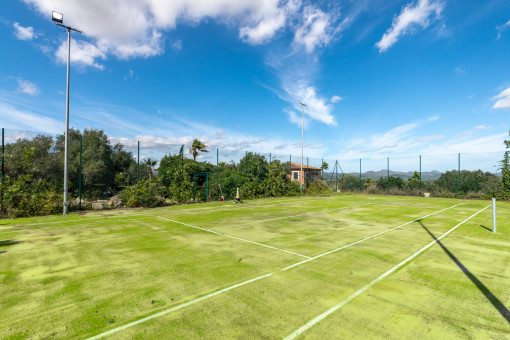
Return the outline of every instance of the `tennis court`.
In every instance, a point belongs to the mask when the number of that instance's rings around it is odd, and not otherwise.
[[[149,209],[122,210],[0,221],[0,334],[2,338],[269,338],[450,338],[507,338],[510,331],[510,268],[509,203],[498,201],[498,233],[491,233],[491,212],[489,201],[476,201],[411,197],[349,195],[252,200],[236,205],[230,201]]]

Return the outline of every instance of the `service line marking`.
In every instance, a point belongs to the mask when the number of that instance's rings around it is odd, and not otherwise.
[[[459,227],[466,222],[470,220],[480,213],[486,210],[490,205],[472,215],[448,231],[438,238],[428,244],[412,255],[393,267],[377,278],[350,296],[346,299],[310,321],[295,331],[283,340],[290,340],[300,335],[307,330],[354,299],[378,282],[382,280],[394,272],[398,269],[406,264],[431,247],[436,243],[451,233]]]
[[[203,228],[189,224],[173,220],[158,216],[155,216],[158,218],[175,223],[187,226],[193,228],[201,230],[212,233],[241,241],[244,242],[253,244],[272,249],[276,250],[290,254],[310,259],[311,257],[293,252],[260,243],[244,239],[226,234],[214,231],[210,229]]]
[[[119,327],[113,329],[97,335],[86,340],[94,340],[99,339],[105,336],[110,335],[130,327],[155,318],[161,316],[165,315],[174,311],[204,300],[222,293],[233,289],[259,280],[273,275],[277,272],[273,272],[240,283],[209,294],[202,297],[177,306],[171,308],[147,317]],[[317,256],[311,259],[316,259],[323,256],[361,242],[371,238],[367,238],[360,241],[355,242],[346,246],[333,250]],[[303,261],[297,263],[294,265],[281,269],[280,271],[284,271],[301,264],[307,263],[309,261]],[[461,203],[445,209],[438,211],[437,213],[453,208],[464,203]],[[434,214],[430,214],[414,220],[409,223],[428,217]],[[381,233],[377,234],[381,236]],[[394,228],[390,230],[394,230]]]
[[[291,218],[310,214],[314,214],[340,210],[354,208],[361,206],[374,204],[376,203],[363,203],[365,204],[361,204],[350,206],[332,209],[322,210],[318,211],[314,211],[288,216],[256,221],[244,223],[233,225],[214,228],[211,228],[211,230],[215,230],[234,227],[247,225],[272,221]]]

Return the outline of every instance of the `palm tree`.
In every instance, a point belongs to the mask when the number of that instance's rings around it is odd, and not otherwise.
[[[149,167],[149,185],[151,184],[151,180],[153,171],[153,167],[157,164],[157,161],[155,160],[150,159],[152,158],[146,158],[148,159],[144,160],[144,164]]]
[[[197,139],[194,139],[192,145],[189,150],[189,153],[193,154],[193,157],[196,162],[196,156],[197,156],[199,152],[210,152],[204,148],[208,147],[207,146]]]

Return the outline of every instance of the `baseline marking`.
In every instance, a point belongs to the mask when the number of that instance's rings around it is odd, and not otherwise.
[[[257,245],[276,250],[290,254],[310,259],[311,257],[286,250],[274,247],[260,243],[240,238],[222,233],[218,232],[212,230],[199,227],[189,224],[157,216],[156,217],[158,218],[175,223],[187,226],[193,228],[198,229],[219,235],[227,237],[245,242]]]
[[[256,221],[244,223],[233,225],[214,228],[211,228],[211,230],[214,230],[228,228],[246,225],[259,223],[278,220],[290,218],[300,216],[325,212],[341,210],[345,209],[354,208],[361,206],[374,204],[376,203],[366,203],[362,204],[339,208],[323,210],[319,211],[315,211],[303,213],[298,214],[289,216],[282,217]]]
[[[290,340],[300,335],[311,327],[313,326],[351,301],[375,284],[388,276],[401,267],[415,258],[426,250],[431,247],[440,240],[448,235],[463,224],[485,210],[491,206],[489,205],[476,213],[472,215],[457,225],[435,240],[431,242],[424,247],[392,268],[387,271],[383,274],[353,294],[343,301],[322,314],[313,319],[303,326],[285,338],[284,340]]]
[[[127,328],[155,318],[164,315],[181,308],[188,306],[197,302],[205,300],[209,298],[220,294],[227,291],[241,286],[273,275],[276,272],[272,272],[262,276],[257,277],[223,289],[219,291],[211,293],[196,300],[191,301],[181,305],[171,308],[150,316],[125,325],[108,331],[87,339],[88,340],[95,340],[101,338],[105,336],[110,335]],[[294,267],[298,265],[302,264],[309,261],[303,261],[292,266]],[[443,211],[460,205],[460,203],[449,208],[444,209],[440,211]],[[279,271],[282,271],[286,270],[291,268],[287,267]],[[412,221],[414,221],[425,218],[425,216]],[[339,251],[342,248],[338,248],[333,251]],[[361,242],[360,241],[358,241],[350,245],[356,244]],[[330,252],[324,253],[324,255],[332,253]],[[322,257],[319,255],[314,258]],[[341,247],[346,248],[347,246]],[[363,240],[368,240],[368,238]]]

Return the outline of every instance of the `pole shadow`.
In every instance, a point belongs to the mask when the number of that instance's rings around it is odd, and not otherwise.
[[[492,229],[489,228],[483,225],[481,225],[479,226],[487,230],[492,232]]]
[[[450,258],[462,271],[476,286],[482,293],[510,325],[510,311],[506,307],[478,278],[473,274],[451,253],[447,247],[443,245],[441,241],[436,238],[434,234],[432,234],[424,224],[419,220],[418,222],[422,227],[439,245],[443,250]]]

